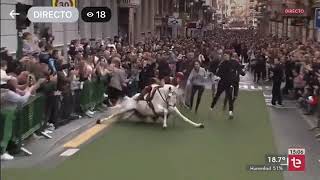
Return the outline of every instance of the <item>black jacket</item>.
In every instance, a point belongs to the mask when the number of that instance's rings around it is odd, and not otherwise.
[[[273,82],[278,82],[278,83],[283,81],[284,75],[284,69],[282,65],[283,64],[277,64],[272,68],[273,74]]]
[[[218,59],[214,59],[214,60],[210,62],[208,70],[210,71],[208,72],[212,72],[214,74],[218,73],[217,72],[218,67],[221,61]]]
[[[236,60],[231,60],[227,61],[223,61],[219,66],[217,72],[217,77],[218,75],[221,79],[220,82],[230,84],[232,84],[236,82],[239,82],[240,78],[239,75],[244,75],[245,73],[240,63]]]

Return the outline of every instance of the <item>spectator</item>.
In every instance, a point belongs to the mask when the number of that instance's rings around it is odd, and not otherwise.
[[[6,84],[8,80],[12,79],[12,76],[7,75],[6,71],[7,69],[7,62],[5,60],[1,60],[1,86]]]
[[[36,45],[35,42],[34,42],[32,34],[28,32],[24,32],[26,33],[23,33],[23,54],[26,55],[32,55],[40,53],[40,49],[37,43]]]
[[[120,98],[124,97],[124,89],[127,85],[126,86],[127,78],[125,72],[121,67],[121,62],[120,58],[116,57],[115,57],[113,58],[112,59],[112,70],[111,79],[109,85],[109,98],[111,102],[111,104],[115,105],[119,99]]]

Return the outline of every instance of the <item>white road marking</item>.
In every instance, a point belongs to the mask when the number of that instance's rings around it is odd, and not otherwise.
[[[66,157],[74,155],[75,153],[79,151],[79,149],[68,149],[61,154],[59,155],[61,156]]]
[[[245,90],[246,89],[249,89],[248,85],[244,85]]]
[[[272,106],[271,102],[267,102],[266,105],[268,106]]]
[[[272,97],[271,93],[270,95],[266,94],[262,94],[265,96],[263,97],[270,98]]]
[[[284,107],[278,106],[274,106],[270,103],[272,102],[268,103],[265,104],[268,106],[273,107],[277,109],[296,109],[296,107],[288,106],[282,106]]]

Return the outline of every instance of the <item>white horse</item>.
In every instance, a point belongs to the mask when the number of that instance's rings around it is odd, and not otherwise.
[[[145,117],[152,117],[154,118],[163,117],[163,128],[167,128],[167,122],[169,114],[175,113],[185,121],[195,127],[204,128],[204,125],[201,123],[196,123],[192,121],[186,117],[180,112],[176,106],[177,102],[177,97],[178,87],[172,85],[166,84],[164,86],[160,86],[153,83],[152,88],[151,94],[155,93],[152,98],[149,102],[145,100],[137,100],[140,94],[137,94],[131,98],[125,98],[125,100],[113,108],[116,112],[110,116],[106,118],[98,120],[97,123],[100,124],[104,122],[107,122],[113,118],[121,116],[126,115],[126,119],[135,114],[138,114]],[[152,105],[149,104],[152,103]]]

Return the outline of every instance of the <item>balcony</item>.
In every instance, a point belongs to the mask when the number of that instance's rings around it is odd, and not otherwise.
[[[124,8],[133,8],[140,5],[140,1],[142,0],[118,0],[118,3],[119,7]]]

